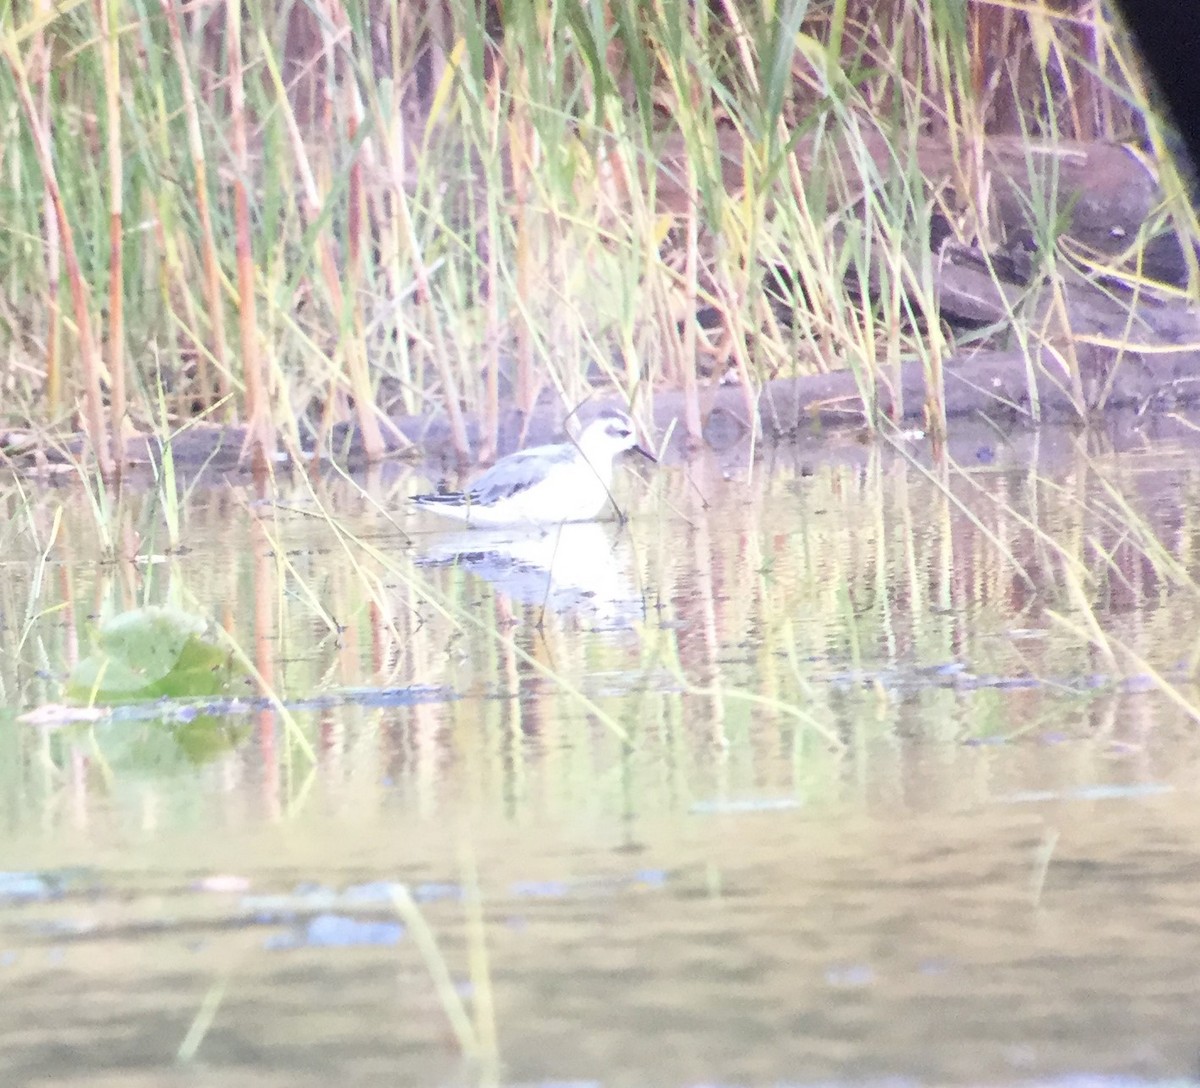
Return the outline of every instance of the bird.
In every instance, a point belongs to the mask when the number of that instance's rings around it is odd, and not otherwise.
[[[639,444],[633,422],[624,412],[612,408],[601,411],[582,431],[577,441],[531,447],[503,457],[462,490],[417,495],[411,500],[420,507],[475,527],[498,527],[520,525],[545,525],[594,520],[609,502],[614,460],[622,452],[635,451],[655,463],[658,458]]]

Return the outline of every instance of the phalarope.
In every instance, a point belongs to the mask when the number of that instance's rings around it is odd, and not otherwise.
[[[502,458],[461,492],[443,492],[414,496],[413,501],[420,506],[475,527],[494,527],[524,524],[541,525],[593,520],[609,502],[614,458],[627,450],[634,450],[652,461],[658,460],[638,443],[632,420],[622,412],[607,408],[586,426],[576,442],[531,447]]]

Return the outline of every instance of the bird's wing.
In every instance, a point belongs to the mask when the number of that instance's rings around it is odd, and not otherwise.
[[[519,494],[544,480],[549,473],[559,466],[570,462],[576,453],[572,447],[542,446],[517,452],[502,459],[471,483],[465,492],[472,502],[486,505]]]

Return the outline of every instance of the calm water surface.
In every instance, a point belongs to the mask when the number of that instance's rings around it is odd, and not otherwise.
[[[402,506],[429,477],[399,466],[365,479],[282,480],[260,492],[243,480],[189,486],[176,512],[153,484],[99,505],[79,484],[4,483],[0,797],[0,1066],[3,1084],[178,1085],[536,1084],[657,1085],[1131,1083],[1193,1077],[1200,1068],[1200,694],[1188,681],[1200,629],[1200,459],[1170,442],[1118,453],[1109,438],[1049,432],[1010,443],[980,437],[937,461],[924,446],[768,450],[751,472],[738,452],[621,476],[616,494],[629,523],[573,526],[560,534],[461,534]],[[197,720],[178,707],[125,709],[96,724],[48,729],[16,716],[63,698],[63,681],[102,617],[147,604],[172,604],[228,630],[276,701],[213,706]]]

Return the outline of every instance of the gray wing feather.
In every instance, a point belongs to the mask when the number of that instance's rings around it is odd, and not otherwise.
[[[568,445],[536,447],[517,452],[503,459],[486,471],[464,491],[471,501],[487,505],[518,494],[544,480],[551,468],[570,462],[577,455],[574,447]]]

